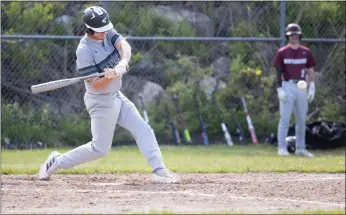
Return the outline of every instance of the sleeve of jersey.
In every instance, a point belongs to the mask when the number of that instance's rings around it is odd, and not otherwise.
[[[308,69],[316,66],[315,64],[315,60],[311,52],[309,50],[307,57],[307,65],[306,66]]]
[[[282,69],[281,66],[282,68],[282,63],[281,52],[277,52],[274,58],[273,67],[277,69]]]
[[[87,51],[89,50],[81,50],[77,52],[77,61],[76,59],[77,72],[79,76],[84,76],[99,72],[98,68],[95,64],[93,60],[92,55]]]
[[[109,31],[108,30],[107,36],[109,40],[110,40],[113,45],[114,45],[120,41],[120,40],[125,39],[121,36],[123,35],[120,35],[114,28],[112,29]]]

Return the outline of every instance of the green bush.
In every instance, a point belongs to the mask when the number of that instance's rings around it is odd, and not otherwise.
[[[1,140],[3,145],[5,137],[9,138],[12,144],[17,145],[25,144],[31,142],[36,142],[40,141],[50,147],[66,145],[71,146],[77,146],[85,143],[91,141],[90,120],[82,115],[66,115],[54,114],[48,105],[45,105],[41,108],[35,108],[28,105],[21,106],[16,103],[12,104],[2,104],[2,123],[1,130],[2,138]]]
[[[346,123],[345,116],[346,114],[345,107],[343,107],[337,104],[333,103],[326,103],[321,109],[320,118],[322,118],[330,121],[341,122]]]
[[[71,114],[67,115],[62,116],[64,117],[59,117],[57,124],[59,134],[59,138],[58,139],[60,144],[62,145],[77,146],[82,145],[90,141],[91,141],[92,136],[91,135],[90,119],[76,114]]]
[[[29,2],[11,1],[13,2],[2,3],[3,13],[5,19],[3,28],[6,28],[5,34],[11,34],[15,33],[26,34],[39,34],[44,28],[46,34],[57,34],[62,28],[62,26],[55,24],[54,28],[50,27],[51,24],[54,18],[54,14],[61,12],[65,7],[66,3],[60,2],[53,3],[41,2],[40,3],[34,2]]]
[[[226,88],[219,91],[216,95],[216,99],[220,106],[223,115],[232,135],[236,135],[236,128],[231,113],[233,112],[240,122],[247,136],[249,137],[247,130],[247,124],[239,96],[245,96],[247,100],[247,105],[258,136],[263,137],[276,130],[278,119],[278,111],[276,97],[273,97],[274,88],[275,74],[268,76],[264,76],[259,68],[251,68],[244,64],[240,58],[234,61],[230,69],[232,78],[226,84]],[[182,114],[192,134],[196,134],[200,133],[199,121],[192,95],[195,91],[195,82],[203,77],[210,74],[210,68],[201,68],[198,64],[198,58],[193,58],[184,56],[178,59],[178,67],[180,72],[174,73],[169,77],[172,81],[171,85],[166,88],[167,98],[161,98],[160,103],[154,102],[148,105],[149,116],[152,117],[151,124],[157,135],[166,136],[172,136],[170,127],[165,127],[168,117],[164,102],[169,102],[169,106],[171,110],[172,119],[177,123],[177,115],[174,104],[171,99],[172,93],[178,93]],[[201,113],[208,128],[208,133],[210,136],[217,135],[223,135],[220,126],[220,121],[215,106],[202,89],[198,95]],[[184,70],[191,71],[185,79],[184,75]],[[230,103],[234,107],[230,109]]]
[[[11,2],[1,3],[3,12],[2,33],[5,34],[43,34],[52,34],[50,35],[65,33],[62,26],[56,23],[51,27],[55,14],[59,14],[65,7],[65,3],[60,2],[58,3],[47,3],[43,2],[41,3],[13,1]],[[6,63],[11,73],[16,73],[17,77],[24,76],[27,81],[35,79],[44,72],[43,69],[44,65],[48,63],[49,55],[48,43],[52,43],[52,40],[29,41],[31,40],[18,41],[14,40],[7,43],[6,51],[1,53],[2,61]],[[12,74],[4,74],[7,75],[14,75]]]
[[[2,145],[5,137],[9,138],[13,144],[24,144],[30,142],[35,142],[40,141],[47,144],[49,147],[54,145],[59,133],[54,127],[53,120],[48,106],[44,106],[41,110],[38,110],[29,106],[25,106],[21,107],[16,103],[12,104],[2,104],[2,124],[1,128],[2,140]]]

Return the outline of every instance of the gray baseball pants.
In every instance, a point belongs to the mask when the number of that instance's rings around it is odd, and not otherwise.
[[[111,148],[115,128],[117,124],[129,131],[133,136],[141,152],[145,157],[151,166],[153,171],[157,168],[165,168],[160,149],[155,136],[150,126],[144,120],[133,103],[129,100],[119,91],[106,95],[97,95],[86,92],[84,98],[86,107],[91,119],[91,124],[92,140],[87,143],[65,153],[58,157],[58,163],[60,168],[67,169],[91,161],[95,160],[107,155]]]
[[[283,81],[283,88],[287,96],[287,100],[284,104],[281,100],[280,103],[280,119],[278,127],[278,148],[287,148],[287,143],[285,138],[287,137],[289,128],[291,115],[293,110],[295,117],[295,124],[296,146],[297,149],[305,149],[306,147],[305,141],[306,123],[306,119],[308,107],[307,90],[300,90],[297,86],[297,84],[292,81]]]

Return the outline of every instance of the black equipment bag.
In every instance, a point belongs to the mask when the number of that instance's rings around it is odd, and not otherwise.
[[[345,134],[345,124],[341,122],[333,122],[325,120],[313,122],[306,125],[306,147],[309,149],[329,149],[338,148],[346,145]],[[291,137],[295,136],[295,126],[293,123],[289,128],[287,137],[291,136]],[[270,140],[271,144],[277,145],[277,137],[276,135]],[[290,141],[289,147],[293,147],[294,141]]]

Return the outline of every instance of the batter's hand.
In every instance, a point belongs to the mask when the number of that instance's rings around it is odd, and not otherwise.
[[[280,88],[277,88],[278,96],[279,100],[284,103],[288,102],[287,101],[287,95],[282,87],[278,87]]]
[[[308,95],[307,96],[309,104],[311,102],[312,102],[315,96],[315,84],[314,82],[310,82],[309,85]]]
[[[112,79],[117,77],[125,73],[126,71],[127,73],[128,66],[123,64],[120,64],[118,65],[113,68],[107,68],[103,71],[107,72],[105,74],[105,78]]]
[[[117,77],[118,75],[117,71],[115,69],[107,68],[103,70],[105,71],[105,73],[104,78],[109,79],[113,79]]]
[[[115,68],[114,66],[114,70],[116,70],[118,74],[122,74],[121,75],[127,72],[128,66],[127,64],[121,64],[117,65]]]

